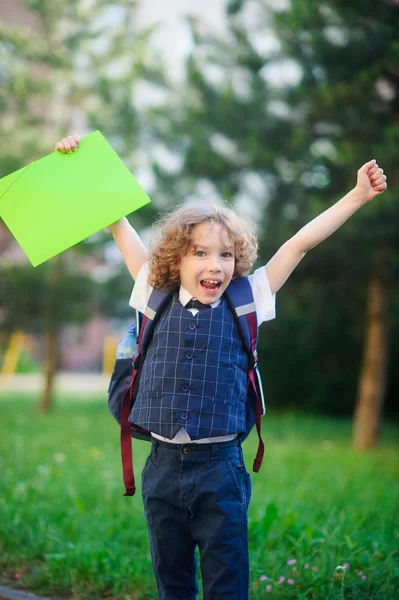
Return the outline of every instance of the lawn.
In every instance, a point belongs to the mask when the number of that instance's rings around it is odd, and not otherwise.
[[[57,398],[53,414],[39,415],[33,398],[11,396],[0,400],[0,581],[50,596],[89,600],[112,597],[116,600],[154,600],[156,596],[140,492],[133,498],[122,497],[118,427],[108,412],[105,399],[94,400]],[[253,492],[250,509],[251,599],[362,599],[388,600],[399,599],[399,426],[385,424],[381,448],[360,454],[353,452],[350,444],[351,422],[288,413],[276,415],[271,411],[262,422],[266,447],[264,464],[259,474],[253,474]],[[137,480],[149,448],[146,443],[134,441],[134,460]],[[254,435],[244,446],[248,470],[255,454],[256,439]]]

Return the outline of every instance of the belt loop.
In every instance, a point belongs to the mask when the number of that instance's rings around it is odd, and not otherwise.
[[[153,452],[154,458],[158,459],[158,451],[159,441],[155,438],[153,438]]]

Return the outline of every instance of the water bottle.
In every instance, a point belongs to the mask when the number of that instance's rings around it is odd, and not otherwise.
[[[136,325],[130,325],[127,331],[127,335],[121,342],[117,347],[116,358],[119,359],[128,358],[132,358],[137,352],[137,346]]]

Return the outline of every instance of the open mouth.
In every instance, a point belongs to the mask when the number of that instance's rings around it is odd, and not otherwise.
[[[216,291],[221,287],[222,283],[220,280],[207,279],[205,280],[201,280],[200,283],[202,287],[206,290],[210,292],[212,291]]]

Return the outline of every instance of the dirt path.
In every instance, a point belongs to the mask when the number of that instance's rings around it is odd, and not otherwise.
[[[0,585],[0,600],[52,600],[49,598],[41,597],[21,591],[6,587]]]

